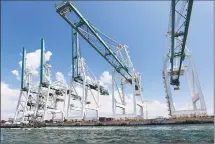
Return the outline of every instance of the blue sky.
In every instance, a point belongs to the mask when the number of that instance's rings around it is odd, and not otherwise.
[[[99,29],[117,41],[129,46],[130,55],[133,63],[137,71],[141,73],[143,78],[144,98],[149,101],[156,100],[165,102],[165,95],[163,87],[161,72],[163,64],[163,57],[166,51],[165,33],[167,32],[169,14],[170,2],[166,1],[155,1],[151,2],[147,1],[125,2],[89,2],[85,1],[81,2],[75,1],[74,3],[84,16]],[[54,2],[44,2],[40,1],[30,2],[8,2],[4,1],[2,7],[2,52],[2,81],[10,85],[11,88],[20,88],[20,83],[13,75],[11,71],[15,69],[21,70],[18,63],[21,59],[20,55],[23,45],[29,53],[40,48],[40,39],[44,37],[47,50],[52,52],[50,63],[52,66],[53,75],[58,71],[62,72],[68,82],[68,72],[70,71],[71,59],[71,29],[67,23],[57,14],[54,6]],[[195,0],[193,7],[187,44],[188,47],[192,53],[195,64],[198,71],[199,78],[205,98],[208,107],[213,108],[213,43],[213,1],[200,2]],[[96,76],[100,76],[102,72],[111,70],[110,65],[93,49],[85,43],[81,44],[82,54],[86,59],[89,66]],[[178,105],[183,103],[177,100]]]

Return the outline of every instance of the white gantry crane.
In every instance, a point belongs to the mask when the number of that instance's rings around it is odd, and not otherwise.
[[[72,51],[72,74],[68,98],[67,113],[67,119],[87,119],[87,114],[89,111],[93,111],[97,113],[93,115],[92,113],[91,118],[98,120],[99,118],[99,112],[100,106],[99,101],[100,95],[106,95],[108,94],[107,90],[105,90],[103,86],[100,85],[99,81],[88,67],[83,57],[81,57],[80,52],[79,34],[75,31],[73,31],[72,36],[72,42],[73,46]]]
[[[36,121],[43,121],[51,119],[54,121],[54,120],[59,121],[63,121],[65,117],[65,100],[67,95],[67,91],[68,87],[65,81],[61,80],[57,81],[51,81],[51,65],[47,64],[45,61],[45,44],[43,38],[41,41],[41,52],[40,75],[40,81],[39,85],[34,85],[32,82],[33,71],[28,68],[26,68],[26,51],[23,47],[22,70],[21,85],[21,89],[19,98],[15,114],[14,120],[15,122],[19,122],[26,123]]]
[[[34,120],[39,121],[44,121],[50,119],[53,121],[63,121],[65,117],[65,100],[67,95],[67,91],[68,87],[65,81],[61,80],[55,81],[51,81],[51,65],[47,64],[45,61],[45,44],[44,39],[41,39],[41,56],[40,75],[40,83],[38,88],[38,92],[36,104],[36,108],[34,112]],[[51,117],[48,116],[50,115]]]
[[[140,73],[136,72],[130,59],[130,57],[128,53],[128,48],[126,45],[122,45],[112,40],[112,45],[115,45],[116,49],[114,52],[118,57],[123,64],[128,68],[128,71],[130,71],[132,75],[130,80],[127,80],[120,75],[115,68],[114,70],[113,68],[112,79],[112,107],[113,115],[116,117],[122,117],[120,116],[129,117],[138,117],[143,118],[143,103],[142,86],[142,82]],[[130,103],[129,105],[126,101],[126,99],[130,96],[132,99],[133,108]],[[133,111],[132,113],[127,111],[132,107],[133,109],[129,111]],[[132,94],[130,95],[129,95],[127,94]]]
[[[83,16],[77,8],[71,3],[71,2],[67,1],[62,4],[56,6],[56,10],[59,15],[85,40],[113,67],[112,84],[112,106],[113,116],[119,116],[116,113],[116,108],[122,109],[120,116],[127,116],[128,114],[126,111],[126,99],[125,101],[126,95],[130,92],[124,91],[130,89],[131,95],[133,102],[133,111],[131,115],[136,117],[137,116],[143,117],[143,100],[141,82],[141,78],[140,74],[136,72],[132,64],[127,51],[127,46],[118,43],[110,38],[95,27],[87,20]],[[137,108],[141,109],[139,115]],[[121,88],[117,87],[121,84]],[[127,85],[126,90],[125,85]],[[115,94],[115,90],[117,91]],[[115,97],[119,97],[118,99]]]
[[[186,41],[188,33],[189,23],[193,4],[193,0],[184,1],[182,0],[172,0],[171,5],[171,10],[170,14],[168,31],[166,35],[168,44],[168,53],[165,57],[162,75],[163,75],[164,84],[166,95],[169,111],[169,116],[180,116],[199,115],[206,114],[206,107],[204,99],[198,77],[192,57],[190,52],[186,46]],[[190,95],[192,99],[193,109],[191,110],[176,110],[173,101],[172,90],[180,90],[179,85],[180,87],[179,76],[186,76],[190,92]],[[166,67],[170,61],[170,67],[168,68]]]
[[[33,114],[35,110],[36,107],[35,107],[37,95],[38,93],[38,88],[33,85],[32,82],[32,78],[34,74],[33,71],[26,67],[26,60],[27,62],[26,56],[26,52],[25,48],[23,48],[22,59],[22,69],[21,82],[21,86],[20,93],[16,109],[14,120],[15,124],[17,122],[28,123],[31,119],[32,121]]]

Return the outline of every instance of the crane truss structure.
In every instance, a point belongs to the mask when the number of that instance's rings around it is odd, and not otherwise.
[[[40,75],[40,84],[38,88],[38,92],[36,104],[36,109],[34,112],[34,120],[39,121],[44,121],[46,120],[48,115],[51,114],[52,120],[55,121],[63,121],[65,117],[65,100],[67,95],[67,91],[68,87],[65,81],[61,80],[59,80],[52,82],[51,79],[51,65],[47,64],[45,61],[45,43],[43,38],[41,41],[41,56]],[[60,114],[60,118],[56,115],[59,114]]]
[[[92,72],[88,67],[83,57],[81,57],[80,52],[79,34],[75,31],[73,31],[72,36],[72,66],[72,76],[70,85],[67,109],[67,119],[87,119],[87,113],[88,111],[92,111],[96,112],[96,116],[92,117],[99,121],[99,111],[100,107],[99,102],[100,95],[108,95],[108,91],[103,88],[105,87],[102,87],[97,79]]]
[[[25,48],[23,48],[22,59],[22,69],[21,82],[21,86],[20,93],[16,109],[14,120],[15,123],[18,122],[26,123],[32,120],[33,114],[36,108],[35,106],[36,102],[37,94],[38,94],[37,90],[38,91],[37,87],[35,87],[32,83],[33,72],[30,69],[26,68],[26,60],[27,62],[26,56],[26,52]]]
[[[26,62],[27,60],[26,55],[26,51],[23,47],[22,70],[21,83],[21,87],[20,94],[16,109],[14,120],[15,122],[30,123],[30,122],[43,121],[47,120],[47,115],[51,113],[52,118],[53,122],[54,120],[63,121],[65,117],[65,100],[67,95],[67,91],[68,87],[65,81],[56,81],[52,82],[51,79],[51,65],[47,64],[45,61],[45,44],[43,38],[41,41],[41,51],[40,74],[40,81],[39,85],[33,85],[32,80],[33,72],[30,68],[26,68]],[[55,116],[59,113],[61,114],[61,119],[57,116]]]
[[[131,83],[124,78],[114,69],[113,68],[112,79],[112,108],[113,114],[116,118],[117,116],[121,117],[122,116],[121,114],[122,114],[127,117],[138,117],[143,118],[143,103],[142,86],[141,75],[137,72],[135,70],[129,56],[128,51],[128,47],[125,45],[121,45],[120,43],[120,47],[117,47],[116,43],[117,50],[116,51],[116,55],[122,59],[125,64],[130,70],[132,75],[131,79]],[[126,101],[126,100],[129,96],[126,94],[131,93],[132,93],[133,108],[133,112],[132,113],[128,113],[128,110],[126,111],[128,105]],[[117,110],[121,110],[121,113],[120,115],[119,112],[120,111]],[[138,112],[138,107],[139,109],[139,115]]]
[[[136,114],[136,101],[135,86],[139,92],[140,94],[142,89],[139,88],[141,87],[139,84],[140,81],[139,76],[135,78],[136,74],[135,70],[131,62],[128,53],[124,53],[126,55],[123,55],[123,49],[125,52],[126,50],[125,46],[113,40],[106,35],[100,31],[94,26],[87,21],[74,5],[70,2],[67,1],[62,4],[56,6],[56,10],[59,15],[85,40],[114,68],[114,74],[118,74],[119,74],[120,78],[121,76],[127,84],[128,82],[133,89],[132,92],[132,96],[134,100],[134,110],[133,114],[137,115]],[[115,114],[115,110],[114,110],[116,106],[115,96],[113,94],[113,100],[112,98],[113,104],[113,114]],[[143,101],[139,101],[140,105],[139,105],[142,110],[143,108]],[[115,87],[115,83],[112,83],[113,87],[114,87]],[[115,78],[115,75],[111,76]],[[142,93],[141,95],[138,96],[142,96]],[[142,98],[139,99],[142,100]]]
[[[169,20],[169,26],[168,31],[166,35],[168,44],[168,53],[166,57],[165,57],[162,75],[163,75],[164,85],[169,111],[169,115],[172,116],[190,115],[194,114],[198,115],[206,113],[206,107],[204,99],[198,77],[191,54],[186,46],[186,41],[187,37],[190,18],[193,4],[193,0],[184,1],[176,0],[178,1],[172,0],[171,7],[171,12]],[[179,90],[179,77],[186,75],[187,79],[191,97],[192,97],[193,109],[191,110],[176,110],[173,104],[173,100],[171,88],[174,87],[174,90]],[[167,64],[170,59],[170,68],[167,68]],[[181,63],[183,62],[185,63],[186,60],[187,62],[186,64]],[[198,101],[199,105],[197,106]]]
[[[185,52],[184,54],[188,31],[193,4],[193,0],[185,0],[187,1],[181,0],[172,0],[171,3],[170,15],[169,20],[169,25],[167,34],[170,35],[169,41],[171,49],[170,47],[169,51],[171,68],[170,84],[176,86],[177,88],[180,84],[179,79],[182,66],[182,62],[184,61],[185,57]],[[179,65],[176,74],[174,74],[174,66],[175,64],[177,59],[179,59]]]

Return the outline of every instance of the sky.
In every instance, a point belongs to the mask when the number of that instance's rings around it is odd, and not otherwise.
[[[141,73],[143,81],[143,98],[148,101],[148,113],[149,117],[158,116],[167,116],[166,100],[161,71],[163,66],[163,57],[167,51],[167,46],[165,36],[167,31],[170,7],[170,1],[146,1],[124,2],[120,1],[114,2],[74,1],[73,3],[90,22],[100,30],[115,40],[129,46],[130,56],[133,63],[137,71]],[[52,75],[53,79],[57,79],[62,76],[68,83],[69,79],[68,73],[70,72],[72,51],[71,40],[71,27],[57,14],[54,6],[55,2],[49,1],[50,2],[34,1],[28,2],[2,1],[2,23],[1,27],[2,43],[1,55],[2,57],[2,69],[1,86],[2,90],[1,94],[2,118],[7,118],[13,116],[19,93],[20,86],[20,82],[19,78],[21,69],[20,66],[22,47],[26,47],[29,59],[29,63],[36,72],[39,66],[39,56],[40,42],[41,38],[45,38],[46,50],[46,59],[52,66]],[[198,75],[209,113],[213,114],[213,95],[214,97],[213,85],[213,1],[194,1],[193,8],[190,24],[187,42],[187,46],[191,52],[194,60]],[[86,60],[89,67],[97,77],[101,78],[108,83],[111,76],[111,66],[91,47],[84,41],[81,45],[81,54]],[[180,108],[185,108],[189,106],[188,102],[190,100],[188,89],[184,88],[181,95],[176,94],[175,105]],[[106,110],[111,112],[111,107],[105,107]]]

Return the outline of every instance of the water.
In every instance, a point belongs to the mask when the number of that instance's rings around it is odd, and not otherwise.
[[[169,144],[172,143],[185,144],[189,143],[198,144],[214,144],[214,130],[213,132],[214,127],[213,124],[206,124],[204,125],[188,125],[166,126],[136,126],[130,127],[82,127],[48,128],[29,129],[25,130],[21,129],[1,129],[1,143],[4,144],[61,144],[65,143],[70,144],[68,143],[86,144],[84,143],[99,144],[105,143],[114,144],[136,144],[134,143],[141,144],[160,144],[165,143]]]

